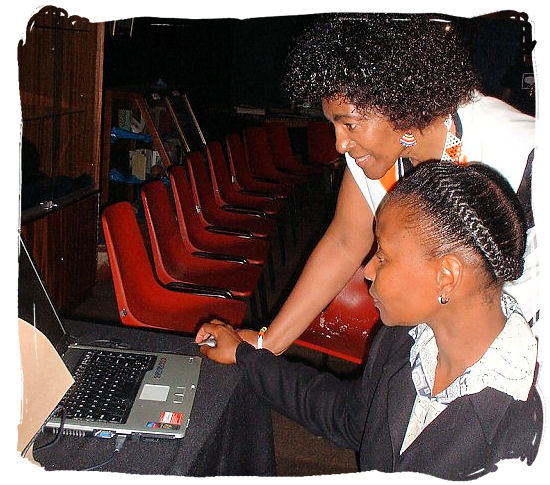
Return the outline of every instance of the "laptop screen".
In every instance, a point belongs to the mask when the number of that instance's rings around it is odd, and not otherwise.
[[[62,354],[66,345],[65,332],[51,299],[35,264],[20,234],[19,261],[18,296],[18,317],[33,325],[45,335],[56,349],[58,353]]]

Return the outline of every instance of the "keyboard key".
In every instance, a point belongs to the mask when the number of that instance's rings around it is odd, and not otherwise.
[[[75,382],[67,392],[60,403],[65,407],[68,418],[81,418],[101,421],[122,423],[126,422],[131,406],[135,399],[140,384],[145,373],[153,368],[156,359],[155,356],[143,354],[131,354],[123,352],[99,350],[90,350],[83,355],[74,374]]]

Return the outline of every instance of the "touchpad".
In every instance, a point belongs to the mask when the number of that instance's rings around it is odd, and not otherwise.
[[[144,400],[161,401],[166,401],[170,388],[169,386],[145,384],[145,385],[138,399]]]

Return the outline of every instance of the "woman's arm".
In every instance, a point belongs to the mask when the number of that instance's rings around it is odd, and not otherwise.
[[[282,353],[299,337],[312,321],[332,300],[351,278],[371,248],[374,239],[373,230],[373,215],[371,210],[348,169],[346,169],[340,189],[334,217],[330,225],[310,256],[295,286],[277,315],[269,326],[264,338],[263,346],[275,354]],[[239,335],[254,346],[257,342],[256,332],[242,330]]]
[[[202,326],[199,332],[203,337],[212,336],[216,341],[216,347],[202,346],[200,352],[209,358],[224,364],[237,364],[245,373],[255,391],[272,407],[288,417],[300,423],[316,434],[322,436],[340,446],[358,450],[361,442],[367,408],[363,401],[362,380],[341,380],[328,373],[324,373],[300,363],[290,362],[265,350],[257,350],[247,343],[243,342],[236,331],[229,325],[215,320]]]

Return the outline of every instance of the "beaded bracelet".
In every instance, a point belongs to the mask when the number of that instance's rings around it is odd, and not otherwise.
[[[257,349],[262,349],[263,347],[263,338],[267,329],[268,328],[264,326],[259,330],[258,334]]]

